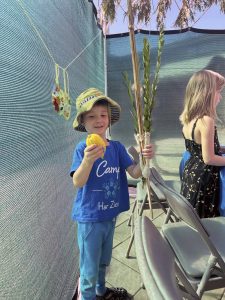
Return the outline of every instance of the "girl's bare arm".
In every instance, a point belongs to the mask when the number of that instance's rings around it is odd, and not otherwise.
[[[198,127],[201,136],[202,154],[203,160],[205,164],[210,165],[221,166],[225,166],[225,157],[220,156],[215,154],[214,147],[214,140],[215,126],[214,119],[210,117],[206,116],[204,116],[200,121],[199,119]]]

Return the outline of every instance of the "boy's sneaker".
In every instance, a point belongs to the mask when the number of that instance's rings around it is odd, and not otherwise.
[[[123,288],[107,288],[105,294],[102,296],[100,296],[96,295],[96,300],[124,300],[129,299],[128,296],[127,290]]]

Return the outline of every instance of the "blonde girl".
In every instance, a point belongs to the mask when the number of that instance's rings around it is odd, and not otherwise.
[[[180,120],[183,126],[182,131],[185,141],[186,150],[190,152],[190,157],[186,163],[183,172],[182,177],[181,194],[185,196],[193,206],[201,218],[219,216],[219,171],[221,166],[225,166],[225,157],[221,156],[221,150],[217,134],[217,130],[215,124],[215,120],[217,116],[216,112],[216,108],[221,99],[221,91],[225,84],[225,78],[218,73],[208,70],[202,70],[192,75],[187,85],[184,102],[184,110],[180,116]]]

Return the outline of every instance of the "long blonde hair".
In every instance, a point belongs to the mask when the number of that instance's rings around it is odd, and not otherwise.
[[[210,70],[202,70],[193,74],[188,83],[186,89],[184,101],[184,108],[182,113],[179,118],[183,125],[188,123],[196,118],[201,118],[206,115],[215,118],[216,116],[216,108],[214,102],[215,95],[216,91],[221,90],[225,84],[225,78],[220,74]]]

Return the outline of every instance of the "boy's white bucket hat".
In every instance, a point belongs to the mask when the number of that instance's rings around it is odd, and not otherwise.
[[[81,122],[81,115],[86,112],[90,111],[94,105],[94,104],[100,100],[105,100],[107,101],[109,105],[110,116],[110,123],[111,125],[118,121],[120,117],[121,108],[120,105],[113,100],[109,97],[104,95],[102,92],[95,88],[89,88],[83,92],[77,97],[76,102],[76,107],[77,113],[73,123],[73,128],[78,131],[85,132],[86,132],[86,130],[84,126]]]

